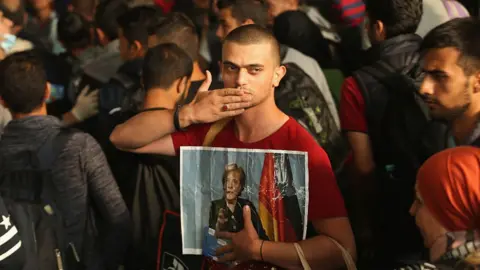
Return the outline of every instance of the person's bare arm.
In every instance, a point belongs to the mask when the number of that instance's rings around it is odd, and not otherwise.
[[[360,132],[347,132],[347,138],[351,147],[353,154],[353,163],[356,174],[359,174],[361,177],[371,175],[375,168],[375,164],[374,162],[371,144],[368,134]]]
[[[207,80],[202,84],[196,97],[193,102],[182,107],[179,111],[179,123],[181,128],[187,127],[193,124],[202,123],[210,123],[228,117],[235,116],[244,112],[245,108],[250,106],[252,97],[247,90],[239,89],[225,89],[212,91],[208,91],[211,80],[211,75],[207,71]],[[164,110],[162,111],[151,111],[138,114],[123,124],[117,126],[111,134],[110,139],[117,148],[127,151],[132,151],[146,146],[162,138],[175,132],[174,121],[174,110]],[[169,138],[156,143],[157,148],[148,147],[149,151],[160,154],[169,154],[172,150],[167,142]],[[221,109],[227,104],[227,110]]]
[[[70,111],[64,114],[63,113],[62,119],[63,125],[69,127],[67,126],[72,126],[79,123],[80,122]]]
[[[350,144],[353,154],[353,167],[351,181],[351,194],[353,202],[353,209],[351,219],[352,223],[356,226],[357,241],[364,246],[364,251],[368,253],[373,244],[373,240],[372,219],[374,216],[373,210],[375,205],[376,192],[375,177],[375,164],[370,139],[368,134],[359,132],[347,132],[347,138]]]
[[[174,132],[175,128],[173,123],[174,111],[172,110],[163,110],[161,111],[149,111],[138,114],[122,124],[116,126],[110,137],[111,142],[118,148],[125,151],[139,152],[142,147],[146,147],[150,144]],[[190,116],[185,111],[186,107],[179,110],[179,122],[182,127],[187,127],[190,121],[186,118]],[[164,149],[167,153],[171,149]],[[163,148],[158,150],[163,151]],[[138,149],[139,151],[134,151]]]
[[[134,149],[126,149],[128,150],[120,149],[121,150],[128,151],[130,152],[142,154],[159,154],[169,156],[176,156],[176,154],[173,142],[172,137],[171,135],[167,135],[147,145],[140,148]]]
[[[341,251],[326,235],[333,238],[338,242],[351,254],[354,259],[356,258],[356,249],[353,235],[348,218],[334,218],[330,219],[315,221],[314,226],[320,235],[303,241],[299,242],[307,260],[312,269],[338,269],[345,266]],[[272,242],[266,241],[262,249],[263,259],[268,262],[289,269],[303,269],[294,245],[290,243]],[[259,248],[256,253],[255,260],[261,260]]]

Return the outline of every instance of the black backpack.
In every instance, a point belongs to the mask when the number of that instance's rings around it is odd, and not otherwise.
[[[57,208],[58,203],[54,186],[51,180],[52,167],[57,157],[71,136],[71,131],[60,131],[57,135],[49,137],[39,149],[19,153],[13,156],[0,158],[0,193],[3,203],[0,200],[0,211],[4,206],[10,215],[10,222],[15,225],[21,240],[23,268],[10,265],[8,261],[0,261],[0,269],[36,269],[42,270],[61,269],[69,270],[74,269],[82,269],[80,260],[83,241],[74,236],[68,234],[62,215]],[[30,160],[29,166],[20,168],[11,162],[26,159]]]
[[[140,69],[137,73],[124,71],[121,66],[121,68],[100,91],[99,94],[99,100],[100,114],[111,113],[122,110],[123,111],[138,111],[143,104],[145,92],[142,87]]]
[[[423,79],[419,64],[419,54],[412,54],[407,57],[403,70],[394,69],[387,61],[381,61],[361,70],[375,80],[369,84],[364,81],[357,71],[354,76],[360,87],[365,102],[368,133],[372,146],[376,167],[376,179],[379,190],[377,207],[382,214],[378,216],[376,232],[383,232],[391,238],[381,240],[392,243],[401,250],[413,250],[422,246],[421,237],[409,212],[409,208],[414,200],[414,189],[417,171],[430,156],[448,147],[448,132],[445,124],[431,120],[428,114],[428,109],[418,94],[418,90]]]
[[[23,269],[24,262],[25,258],[25,249],[22,243],[21,239],[20,234],[16,225],[13,221],[11,216],[2,198],[0,196],[0,213],[1,217],[0,230],[0,239],[3,239],[0,242],[0,269]]]
[[[334,118],[325,99],[315,83],[298,65],[291,63],[286,63],[287,73],[275,91],[275,101],[279,108],[286,114],[294,118],[298,122],[313,136],[320,146],[325,150],[329,157],[333,168],[335,172],[340,172],[348,153],[348,146],[335,122]]]
[[[202,256],[183,255],[182,248],[180,218],[180,202],[179,159],[175,157],[170,157],[155,155],[146,155],[123,152],[115,148],[108,138],[115,126],[124,122],[140,112],[131,110],[116,112],[103,119],[100,123],[102,137],[99,141],[103,149],[127,206],[131,213],[133,224],[133,235],[132,244],[129,249],[125,264],[125,269],[148,269],[173,269],[171,267],[184,267],[175,269],[200,269],[202,262]],[[162,108],[154,108],[148,110],[162,110]]]
[[[415,182],[416,173],[425,160],[434,154],[446,148],[448,140],[447,125],[431,120],[428,109],[419,94],[418,90],[423,79],[423,75],[420,71],[418,53],[410,56],[406,66],[398,73],[388,62],[379,62],[362,70],[368,73],[381,84],[377,87],[366,91],[367,86],[360,87],[365,101],[366,116],[376,162],[379,168],[394,178],[408,178]],[[357,81],[362,85],[362,80],[357,77]]]

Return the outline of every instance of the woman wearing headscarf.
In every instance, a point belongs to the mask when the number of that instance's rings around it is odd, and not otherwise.
[[[415,221],[424,239],[425,246],[429,249],[429,263],[413,265],[402,269],[477,269],[480,265],[479,255],[480,247],[480,149],[468,146],[448,149],[437,154],[428,159],[420,169],[417,176],[416,191],[416,198],[410,210],[411,215],[415,217]]]

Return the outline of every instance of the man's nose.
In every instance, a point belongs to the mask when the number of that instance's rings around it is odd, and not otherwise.
[[[243,86],[247,84],[247,78],[248,74],[247,70],[242,68],[243,69],[240,69],[238,73],[236,82],[238,86]]]
[[[223,30],[222,26],[219,25],[217,28],[216,32],[216,36],[221,40],[223,40]]]
[[[423,80],[420,87],[419,92],[422,95],[433,95],[434,93],[434,89],[433,91],[434,85],[434,83],[432,79],[427,75]]]
[[[416,214],[416,202],[414,202],[411,206],[409,210],[410,215],[414,217]]]

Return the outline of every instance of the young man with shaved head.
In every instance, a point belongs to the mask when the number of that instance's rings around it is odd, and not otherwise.
[[[355,257],[356,251],[353,235],[341,195],[337,186],[329,160],[323,149],[317,144],[312,136],[292,118],[280,111],[274,102],[274,92],[286,72],[285,67],[280,65],[279,46],[272,34],[258,25],[245,25],[234,30],[224,39],[222,73],[225,89],[207,92],[211,79],[210,73],[193,102],[173,110],[145,112],[116,127],[110,138],[117,147],[131,152],[178,155],[181,146],[200,146],[214,122],[233,117],[213,139],[211,146],[217,147],[303,151],[308,153],[309,197],[308,219],[319,234],[299,243],[312,269],[326,268],[338,268],[343,266],[342,252],[327,236],[332,237],[342,245]],[[244,210],[245,223],[242,231],[221,236],[231,238],[231,244],[216,251],[223,255],[221,260],[242,262],[247,261],[264,261],[287,269],[298,268],[302,266],[293,243],[268,242],[260,240],[250,221],[250,210],[247,206]]]

